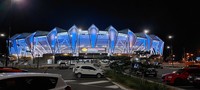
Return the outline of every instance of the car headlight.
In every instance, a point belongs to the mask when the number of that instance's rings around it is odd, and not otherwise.
[[[166,77],[170,79],[173,77],[171,76]]]
[[[200,80],[200,77],[196,77],[198,78],[195,78],[195,80]]]
[[[178,71],[174,71],[171,73],[176,73]]]
[[[188,78],[192,78],[192,76],[188,76]]]

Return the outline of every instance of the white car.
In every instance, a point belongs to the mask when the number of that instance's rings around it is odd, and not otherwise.
[[[79,78],[80,78],[84,75],[86,75],[89,76],[87,75],[92,76],[97,76],[97,78],[101,78],[104,74],[103,75],[103,70],[92,65],[77,65],[74,69],[74,74]]]
[[[0,76],[0,90],[71,90],[71,87],[65,83],[63,79],[60,74],[41,73],[1,73]]]

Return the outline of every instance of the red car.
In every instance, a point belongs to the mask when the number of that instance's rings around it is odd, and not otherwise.
[[[0,67],[0,73],[13,72],[29,72],[27,70],[15,68],[13,67]]]
[[[200,68],[196,67],[186,67],[182,69],[179,69],[179,70],[172,73],[170,73],[162,75],[162,79],[163,83],[169,84],[172,85],[180,85],[188,83],[188,79],[187,81],[188,76],[198,72],[200,72]]]

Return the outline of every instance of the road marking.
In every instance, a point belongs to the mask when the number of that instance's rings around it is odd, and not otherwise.
[[[101,81],[89,82],[81,83],[79,84],[85,85],[96,84],[110,82],[106,80],[103,80]]]
[[[114,85],[110,86],[106,86],[106,88],[110,88],[115,89],[120,88],[118,86]]]
[[[64,80],[65,84],[67,82],[73,82],[77,80]]]

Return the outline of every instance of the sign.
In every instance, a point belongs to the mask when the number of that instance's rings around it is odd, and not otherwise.
[[[87,52],[89,50],[87,48],[83,48],[81,49],[83,52]]]
[[[85,48],[81,48],[81,52],[86,53],[105,53],[106,52],[106,48],[87,48],[83,47]]]

